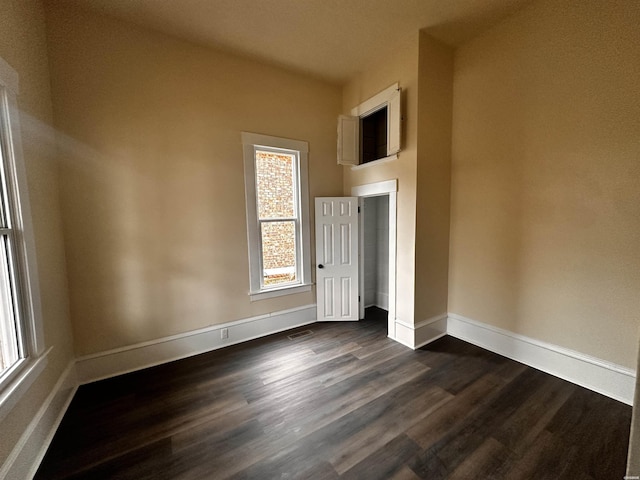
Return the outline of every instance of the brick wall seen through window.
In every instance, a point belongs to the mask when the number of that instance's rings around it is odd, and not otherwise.
[[[256,151],[256,192],[262,244],[262,251],[263,281],[265,286],[296,282],[296,222],[297,216],[295,182],[296,175],[295,168],[295,156],[286,154],[260,151]]]

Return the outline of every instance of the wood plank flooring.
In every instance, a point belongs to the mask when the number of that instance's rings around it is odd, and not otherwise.
[[[317,324],[82,387],[78,391],[36,475],[36,479],[375,479],[623,479],[631,415],[630,407],[448,336],[414,352],[386,338],[386,312],[369,308],[365,322]],[[287,336],[310,329],[313,334],[292,339]]]

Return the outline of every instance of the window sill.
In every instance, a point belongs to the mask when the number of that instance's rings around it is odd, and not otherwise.
[[[301,293],[310,291],[313,284],[303,284],[301,285],[297,285],[284,287],[273,289],[265,290],[258,292],[249,292],[250,301],[256,301],[271,298],[287,295]]]
[[[396,153],[377,160],[358,165],[351,166],[351,170],[357,170],[364,169],[364,168],[385,163],[398,159],[398,153]]]
[[[0,394],[0,422],[9,413],[22,397],[44,369],[48,362],[47,357],[53,347],[49,347],[42,355],[35,359],[26,361],[26,365],[22,366],[21,370],[16,377],[9,381]]]

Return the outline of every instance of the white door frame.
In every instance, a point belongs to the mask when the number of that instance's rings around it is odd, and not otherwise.
[[[388,336],[395,340],[396,338],[395,326],[396,314],[396,267],[397,245],[396,235],[397,229],[397,179],[389,180],[351,187],[351,196],[358,197],[360,206],[363,198],[376,196],[389,195],[389,291],[388,328]],[[360,260],[359,265],[360,270],[359,289],[362,300],[360,304],[361,319],[364,315],[364,262]],[[363,253],[363,246],[364,242],[363,237],[363,215],[360,215],[359,251]]]

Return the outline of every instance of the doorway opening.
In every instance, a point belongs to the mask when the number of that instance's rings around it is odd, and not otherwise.
[[[350,195],[359,197],[359,205],[361,212],[359,230],[359,289],[361,300],[359,304],[359,318],[365,318],[365,307],[368,307],[367,317],[374,315],[379,318],[382,312],[377,309],[387,310],[387,328],[388,336],[395,340],[396,296],[396,222],[397,179],[353,187]]]
[[[362,242],[363,246],[360,260],[363,264],[363,280],[364,286],[361,295],[365,310],[365,319],[388,322],[389,296],[389,196],[385,194],[363,198],[361,204],[362,226]]]

